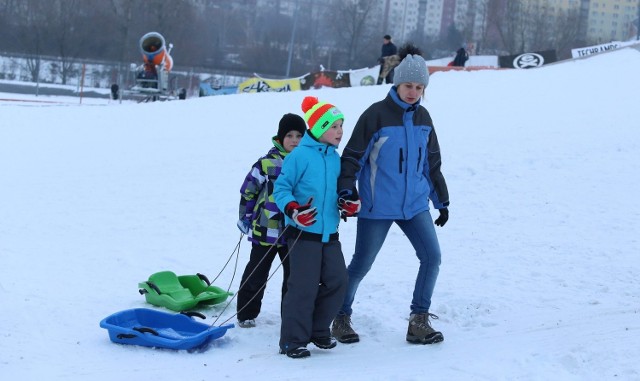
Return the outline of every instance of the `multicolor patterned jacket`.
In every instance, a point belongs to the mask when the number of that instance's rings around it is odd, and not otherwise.
[[[240,190],[241,196],[239,208],[239,219],[251,222],[251,228],[247,239],[253,243],[268,246],[273,244],[282,245],[286,244],[284,237],[279,238],[282,232],[284,223],[284,216],[278,208],[273,198],[274,182],[280,174],[284,157],[288,154],[274,136],[272,140],[274,145],[267,154],[263,156],[252,166],[251,171],[247,174]]]

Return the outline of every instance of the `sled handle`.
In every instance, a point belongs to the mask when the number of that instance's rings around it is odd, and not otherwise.
[[[136,338],[137,336],[133,334],[118,334],[117,337],[119,339],[129,339]]]
[[[149,292],[145,289],[140,289],[138,290],[141,295],[145,295],[143,294],[147,293]]]
[[[153,283],[149,281],[147,281],[146,284],[150,287],[157,292],[158,295],[162,294],[161,293],[160,289]]]
[[[187,316],[191,318],[195,317],[194,316],[198,317],[202,319],[206,319],[205,315],[199,312],[193,311],[184,311],[179,313]]]
[[[197,276],[207,284],[208,286],[212,284],[210,282],[209,280],[206,276],[206,275],[199,273],[197,273]]]
[[[160,335],[158,333],[158,332],[151,328],[145,327],[135,327],[132,329],[141,333],[150,333],[156,336]]]

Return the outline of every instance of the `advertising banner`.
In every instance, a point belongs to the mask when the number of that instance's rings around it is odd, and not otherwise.
[[[359,86],[363,86],[374,85],[376,84],[380,68],[380,64],[371,68],[366,68],[355,70],[349,72],[350,82],[350,86],[354,87]]]
[[[612,41],[610,43],[592,46],[574,49],[571,50],[572,58],[578,58],[607,51],[616,49],[638,43],[638,41],[627,41],[629,42]]]
[[[285,79],[281,80],[265,79],[256,77],[252,77],[238,85],[238,93],[268,92],[284,92],[300,90],[300,79],[297,78],[293,79]]]
[[[307,90],[313,88],[318,89],[324,87],[334,87],[332,88],[350,87],[350,73],[346,71],[322,71],[320,72],[310,73],[300,79],[300,86],[302,90]]]
[[[199,95],[200,97],[204,96],[221,95],[233,94],[237,93],[238,88],[235,86],[229,86],[215,87],[208,83],[201,83],[199,87]]]
[[[520,55],[500,56],[499,59],[499,67],[504,68],[529,69],[543,66],[543,65],[557,61],[556,52],[555,50],[546,50],[548,51],[543,51],[519,54]]]

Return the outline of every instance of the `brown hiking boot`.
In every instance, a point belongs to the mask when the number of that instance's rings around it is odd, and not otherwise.
[[[352,329],[351,324],[350,316],[345,314],[338,314],[334,320],[332,324],[331,332],[333,337],[339,342],[342,343],[347,344],[359,342],[359,335]]]
[[[429,313],[421,313],[419,314],[411,314],[410,317],[406,340],[411,343],[420,344],[432,344],[444,341],[442,333],[433,329],[429,320],[429,318],[434,319],[438,319],[437,315]]]

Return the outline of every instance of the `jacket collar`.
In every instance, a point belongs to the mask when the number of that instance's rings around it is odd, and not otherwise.
[[[336,147],[332,145],[327,144],[320,142],[313,137],[312,137],[310,133],[305,133],[300,142],[300,146],[304,146],[309,147],[315,149],[325,150],[326,148],[327,152],[330,152],[335,151]]]
[[[272,138],[273,148],[271,148],[270,153],[271,151],[275,151],[278,153],[283,157],[287,155],[288,153],[284,148],[277,138],[277,136],[273,136]]]
[[[417,102],[413,104],[409,104],[401,100],[397,92],[397,86],[393,85],[389,91],[388,95],[392,100],[392,101],[404,110],[407,111],[415,111],[420,105],[420,103],[422,99],[422,97],[419,98]]]

